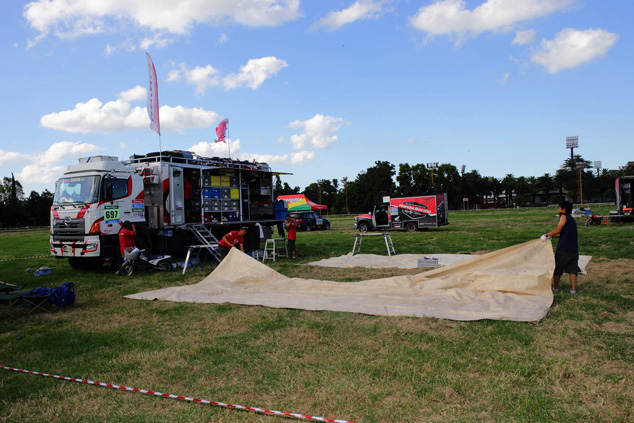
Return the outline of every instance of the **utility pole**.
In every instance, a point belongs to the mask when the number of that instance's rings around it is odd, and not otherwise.
[[[347,185],[348,179],[347,177],[343,177],[342,180],[344,184],[344,188],[346,205],[346,214],[349,214],[348,202],[347,189]]]

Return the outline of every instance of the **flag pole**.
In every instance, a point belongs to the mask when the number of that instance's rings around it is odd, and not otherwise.
[[[231,137],[229,136],[227,136],[227,142],[229,155],[229,159],[231,159],[231,150],[230,152]],[[227,125],[227,135],[229,135],[229,129]]]

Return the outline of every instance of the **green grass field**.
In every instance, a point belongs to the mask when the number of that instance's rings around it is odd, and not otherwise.
[[[460,322],[431,318],[389,317],[240,306],[124,300],[123,295],[164,287],[197,283],[209,273],[210,268],[164,274],[139,273],[127,278],[116,277],[110,267],[80,272],[48,256],[48,230],[0,233],[0,280],[33,288],[40,286],[53,287],[70,280],[80,285],[76,305],[50,313],[8,314],[0,307],[0,365],[235,404],[361,422],[579,422],[632,422],[634,416],[634,225],[579,226],[580,253],[593,256],[586,275],[579,276],[578,295],[570,296],[566,276],[548,316],[539,324],[493,321]],[[163,398],[0,370],[0,421],[95,422],[106,420],[118,422],[282,422],[282,418]],[[452,212],[449,226],[418,233],[392,232],[396,253],[483,253],[534,239],[557,225],[556,208]],[[412,270],[335,269],[306,267],[301,264],[350,252],[356,235],[351,216],[331,217],[332,230],[298,234],[298,261],[281,259],[270,265],[285,275],[340,281],[354,281],[416,272]],[[387,254],[381,237],[365,240],[362,253]],[[54,269],[50,276],[34,277],[24,270],[47,265]],[[592,211],[607,213],[609,206]]]

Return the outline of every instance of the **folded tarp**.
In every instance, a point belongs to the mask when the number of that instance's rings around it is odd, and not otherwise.
[[[310,310],[327,310],[378,315],[432,317],[466,321],[472,320],[489,319],[535,322],[544,318],[552,305],[551,279],[554,268],[554,256],[551,243],[539,239],[482,255],[448,266],[418,274],[347,283],[287,277],[234,248],[211,274],[198,284],[167,288],[130,295],[125,298],[200,303],[227,303]]]
[[[446,266],[466,260],[472,259],[475,255],[463,254],[399,254],[390,256],[373,254],[356,254],[348,253],[347,255],[325,259],[318,261],[308,263],[309,266],[344,268],[360,267],[369,268],[392,268],[415,269],[419,267],[418,260],[426,258],[437,258],[439,266]],[[582,274],[586,274],[586,268],[593,256],[583,255],[579,255],[578,264]]]

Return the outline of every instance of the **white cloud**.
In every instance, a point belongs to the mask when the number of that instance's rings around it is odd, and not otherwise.
[[[231,148],[231,156],[235,158],[241,148],[241,142],[239,138],[235,140],[230,140],[230,146],[224,142],[207,142],[203,141],[196,144],[186,150],[190,151],[204,157],[228,157],[229,147]]]
[[[325,116],[317,113],[313,118],[305,121],[301,121],[297,120],[290,123],[288,128],[303,128],[303,133],[291,135],[290,140],[294,149],[303,149],[309,144],[315,148],[326,148],[330,146],[338,139],[337,135],[331,135],[339,130],[344,123],[344,119],[330,116]]]
[[[324,17],[320,19],[311,26],[311,29],[315,30],[321,27],[331,30],[336,30],[347,24],[363,19],[378,19],[385,11],[383,8],[385,1],[379,0],[358,0],[347,9],[331,12]]]
[[[508,30],[515,24],[544,16],[554,12],[562,10],[572,4],[576,0],[488,0],[472,10],[466,10],[466,0],[438,0],[430,5],[421,7],[415,15],[410,18],[410,22],[415,28],[425,32],[431,36],[438,35],[456,35],[459,41],[469,35],[474,36],[486,31]]]
[[[506,85],[507,82],[510,75],[511,74],[507,72],[503,74],[503,78],[497,82],[501,85]]]
[[[11,163],[24,157],[26,156],[20,153],[5,151],[1,149],[0,150],[0,166],[2,166],[8,163]]]
[[[288,66],[286,61],[272,57],[263,57],[258,59],[250,59],[247,64],[241,67],[239,73],[227,75],[223,80],[223,84],[226,90],[245,86],[255,90],[266,80],[276,75],[283,68]]]
[[[77,103],[73,109],[45,115],[40,119],[40,123],[43,127],[61,130],[72,133],[79,133],[102,132],[107,133],[132,129],[147,128],[149,124],[149,118],[145,107],[136,106],[132,107],[128,100],[139,100],[144,98],[140,95],[145,89],[138,86],[130,90],[122,92],[119,99],[104,104],[96,98],[91,99],[84,103]],[[208,111],[201,108],[192,108],[161,106],[159,113],[162,129],[181,131],[187,128],[199,128],[210,127],[218,121],[219,115],[213,111]]]
[[[300,0],[160,0],[69,0],[34,0],[25,6],[23,16],[32,28],[38,32],[37,36],[30,44],[34,44],[51,34],[60,38],[76,38],[84,35],[122,30],[131,22],[139,27],[155,34],[159,38],[147,37],[145,43],[156,43],[163,39],[162,34],[186,35],[196,24],[223,25],[228,21],[251,27],[277,26],[300,17]]]
[[[63,173],[65,166],[58,164],[62,161],[69,158],[76,158],[101,149],[97,146],[92,144],[65,141],[52,144],[47,151],[28,155],[22,155],[22,159],[28,163],[17,176],[21,182],[28,183],[50,183],[54,181]]]
[[[543,40],[541,43],[541,50],[535,53],[531,58],[533,62],[538,63],[546,67],[547,71],[554,74],[564,69],[574,68],[582,64],[603,56],[612,48],[619,38],[617,34],[607,32],[601,29],[590,29],[583,31],[567,28],[558,33],[553,40]]]
[[[163,105],[160,109],[161,128],[179,131],[189,128],[202,128],[211,127],[219,121],[220,117],[216,112],[205,110],[201,108],[187,108],[180,106],[171,107]],[[143,112],[147,118],[146,110],[144,108]],[[146,122],[149,126],[149,117]]]
[[[197,66],[190,70],[185,64],[181,63],[178,70],[173,70],[169,72],[167,80],[170,82],[178,81],[184,79],[187,84],[196,86],[196,94],[203,94],[207,88],[220,85],[220,81],[217,70],[210,65],[204,66],[205,67]]]
[[[224,44],[228,39],[228,35],[227,37],[226,33],[222,33],[217,41],[217,44]]]
[[[147,90],[143,87],[138,85],[133,88],[129,90],[123,91],[118,94],[118,97],[124,101],[129,102],[139,100],[145,100],[147,97]]]
[[[288,66],[286,61],[272,57],[264,57],[256,59],[250,59],[247,64],[241,67],[239,73],[232,73],[223,78],[218,71],[210,65],[200,66],[190,69],[184,63],[178,64],[178,69],[174,69],[169,72],[167,78],[167,82],[174,82],[184,80],[187,84],[196,86],[196,94],[204,94],[207,88],[222,85],[226,90],[244,87],[249,87],[255,90],[266,80],[274,76],[283,68]]]
[[[278,155],[241,152],[241,142],[238,138],[237,140],[231,140],[230,148],[232,157],[242,160],[262,162],[270,164],[301,164],[312,160],[315,156],[314,151],[301,151],[288,154],[282,154]],[[229,147],[226,143],[206,142],[200,142],[186,149],[204,157],[227,157],[229,153]]]
[[[521,31],[517,31],[516,33],[516,37],[512,40],[512,44],[521,45],[529,44],[535,41],[536,33],[537,32],[533,29],[529,29],[531,30]]]
[[[290,162],[293,164],[298,164],[308,162],[312,160],[315,156],[315,152],[313,151],[301,151],[297,152],[291,153],[290,158]]]

